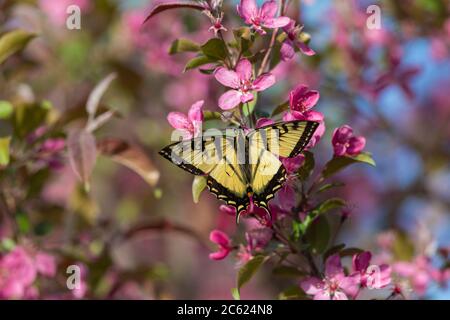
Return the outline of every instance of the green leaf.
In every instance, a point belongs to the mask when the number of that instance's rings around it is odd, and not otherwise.
[[[215,62],[215,60],[210,58],[203,55],[202,55],[195,57],[188,61],[184,68],[183,72],[185,72],[189,70],[194,69],[200,66],[214,62]]]
[[[234,29],[233,32],[236,41],[239,49],[245,56],[247,52],[250,49],[253,44],[252,33],[250,28],[248,27],[240,27],[242,28]]]
[[[11,251],[15,246],[16,245],[13,239],[9,238],[3,238],[0,243],[1,249],[7,251]]]
[[[301,289],[299,285],[294,285],[290,287],[281,292],[278,297],[279,300],[293,300],[304,299],[308,298],[305,292]]]
[[[0,119],[6,119],[10,117],[13,112],[13,108],[14,109],[11,103],[7,101],[2,100],[1,102],[0,100]]]
[[[15,133],[20,137],[24,137],[39,127],[45,124],[49,113],[48,103],[34,103],[32,104],[22,104],[15,106],[14,118],[14,123]]]
[[[277,106],[272,112],[271,117],[272,117],[279,114],[284,112],[288,110],[289,108],[289,101],[285,101],[285,102]]]
[[[326,216],[319,216],[311,223],[306,232],[305,236],[314,254],[319,254],[323,253],[326,249],[328,245],[330,238],[330,227]]]
[[[23,234],[29,233],[31,226],[29,219],[26,214],[21,212],[21,213],[16,214],[15,219],[16,217],[16,221],[19,231]]]
[[[0,138],[0,166],[6,166],[9,164],[10,158],[10,147],[11,137],[4,137]]]
[[[397,232],[395,237],[395,241],[394,241],[392,250],[395,258],[396,260],[409,261],[411,260],[414,255],[414,245],[410,239],[409,239],[408,235],[402,232]]]
[[[312,153],[308,151],[304,151],[303,153],[305,157],[305,160],[302,166],[299,168],[298,173],[300,180],[304,181],[308,179],[308,178],[311,174],[315,166],[315,161],[313,153]]]
[[[205,56],[215,61],[220,60],[224,60],[227,56],[227,50],[224,42],[220,39],[216,38],[212,38],[200,47],[202,51]]]
[[[232,296],[234,300],[240,300],[240,294],[238,289],[236,288],[232,288],[231,291]]]
[[[198,1],[184,0],[174,0],[170,1],[171,0],[160,3],[156,3],[151,9],[143,23],[147,22],[149,19],[158,14],[164,11],[169,10],[175,9],[186,8],[198,10],[202,11],[206,9],[207,9],[206,5]]]
[[[321,193],[333,188],[338,187],[344,186],[346,184],[337,182],[338,183],[332,183],[326,184],[321,187],[317,190],[317,193]]]
[[[369,153],[362,153],[354,157],[344,156],[340,156],[332,158],[326,165],[322,173],[323,178],[328,178],[349,165],[355,163],[366,163],[375,166],[375,162],[374,161]]]
[[[251,113],[252,114],[255,108],[257,101],[258,96],[256,91],[252,91],[252,92],[254,99],[251,101],[243,105],[243,114],[248,117]]]
[[[204,111],[203,113],[204,117],[204,121],[213,120],[220,120],[221,118],[221,114],[220,112],[208,111]]]
[[[206,187],[207,186],[206,179],[205,177],[201,176],[195,176],[192,185],[192,194],[194,203],[198,203],[199,202],[199,198],[201,194]]]
[[[17,52],[23,49],[31,39],[33,39],[36,35],[23,30],[14,30],[3,35],[0,39],[0,64],[4,62],[8,57]]]
[[[238,292],[240,291],[241,287],[249,281],[259,269],[266,260],[266,257],[261,255],[257,255],[247,262],[238,272],[237,284],[237,288]]]
[[[346,202],[343,199],[339,198],[330,198],[332,199],[328,199],[319,204],[314,210],[318,215],[320,215],[331,210],[345,206]]]
[[[171,46],[169,50],[169,54],[173,55],[174,54],[186,52],[198,52],[200,49],[200,45],[188,39],[185,39],[181,38],[174,41],[173,41]]]
[[[272,273],[277,276],[290,277],[298,277],[305,276],[305,273],[294,267],[282,265],[273,269]]]

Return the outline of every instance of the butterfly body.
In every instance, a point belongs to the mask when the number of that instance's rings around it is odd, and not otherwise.
[[[236,129],[221,131],[206,132],[199,137],[174,143],[161,150],[160,154],[181,168],[195,175],[202,175],[206,177],[208,189],[219,199],[236,208],[237,217],[250,206],[249,212],[255,206],[268,210],[268,203],[282,186],[286,179],[286,172],[278,157],[295,157],[306,147],[319,123],[310,121],[290,121],[277,123],[246,132],[242,129]]]

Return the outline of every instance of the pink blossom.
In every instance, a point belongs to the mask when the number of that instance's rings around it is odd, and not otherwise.
[[[399,276],[408,278],[415,292],[419,295],[424,295],[430,283],[438,277],[440,271],[433,267],[429,258],[424,256],[418,256],[412,261],[405,261],[397,262],[393,264],[393,269]]]
[[[314,107],[317,103],[320,97],[319,91],[313,90],[309,90],[308,86],[303,85],[299,85],[293,90],[289,94],[289,101],[290,109],[293,113],[294,111],[304,113]]]
[[[353,270],[355,275],[359,275],[359,279],[361,287],[367,287],[371,288],[380,289],[390,284],[391,280],[391,268],[387,264],[379,265],[370,265],[370,261],[372,257],[371,253],[367,251],[360,253],[353,256],[352,264]]]
[[[44,252],[38,252],[35,257],[35,262],[37,271],[41,274],[48,277],[54,277],[56,274],[56,262],[54,256],[48,254]]]
[[[259,118],[256,123],[256,128],[260,128],[265,126],[273,124],[275,122],[272,119],[268,118]]]
[[[218,245],[219,247],[218,251],[210,254],[209,258],[213,260],[221,260],[227,257],[230,252],[232,251],[231,242],[231,241],[227,234],[219,230],[213,230],[210,234],[210,240]]]
[[[37,272],[33,259],[22,247],[16,246],[13,250],[0,258],[0,298],[5,299],[19,299],[25,296],[27,289],[32,285],[36,278]]]
[[[309,110],[316,105],[320,97],[319,91],[311,90],[305,85],[299,85],[293,90],[289,94],[289,102],[290,110],[284,114],[283,119],[284,121],[303,120],[311,121],[315,121],[319,123],[319,125],[310,141],[307,146],[307,148],[311,148],[315,146],[323,135],[325,131],[325,127],[324,118],[323,114],[317,111]]]
[[[246,232],[245,236],[247,244],[245,246],[241,244],[237,253],[237,257],[238,261],[237,263],[237,267],[240,267],[253,258],[254,254],[262,251],[268,244],[272,238],[273,234],[272,230],[269,228],[265,228],[257,227]]]
[[[339,255],[336,254],[329,257],[326,262],[325,271],[325,276],[322,280],[316,277],[310,277],[301,281],[300,285],[307,295],[312,295],[314,300],[347,300],[349,295],[351,298],[355,297],[358,291],[358,282],[355,276],[345,276],[344,270],[341,264]]]
[[[362,152],[364,148],[366,143],[366,139],[362,136],[353,136],[353,130],[349,125],[344,125],[334,130],[332,138],[332,142],[335,156],[339,156],[348,155],[353,156],[357,155]]]
[[[290,19],[287,17],[282,16],[275,18],[278,10],[278,6],[275,0],[265,1],[261,8],[258,8],[255,0],[241,0],[239,5],[237,6],[237,10],[239,14],[246,23],[252,26],[252,28],[262,35],[266,34],[263,27],[271,29],[283,27],[289,23]]]
[[[286,32],[287,38],[282,44],[280,54],[281,52],[281,58],[284,62],[293,58],[295,54],[295,48],[298,48],[304,55],[310,56],[315,55],[315,51],[311,49],[303,42],[299,40],[299,36],[303,27],[298,26],[295,21],[291,19],[289,23],[282,29]]]
[[[187,115],[180,112],[170,112],[167,117],[167,119],[171,126],[178,130],[182,132],[184,138],[188,139],[198,135],[201,131],[201,125],[203,121],[203,116],[202,107],[205,101],[201,100],[193,104],[190,108]]]
[[[251,91],[262,91],[272,86],[275,82],[275,78],[272,74],[268,73],[263,74],[255,79],[253,79],[252,70],[252,66],[249,60],[245,59],[241,59],[238,63],[235,70],[230,70],[223,67],[217,68],[214,73],[216,80],[222,84],[233,89],[226,92],[219,98],[219,107],[224,110],[228,110],[232,109],[241,103],[245,103],[253,100],[254,97]]]

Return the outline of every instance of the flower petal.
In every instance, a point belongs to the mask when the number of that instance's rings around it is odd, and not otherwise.
[[[341,278],[339,282],[339,287],[348,295],[353,298],[357,295],[359,289],[360,277],[361,279],[360,274],[356,274],[351,276]]]
[[[214,71],[214,75],[217,81],[218,81],[225,86],[235,89],[239,88],[240,84],[240,80],[238,75],[235,71],[226,69],[225,67],[219,67]]]
[[[203,114],[202,109],[204,102],[205,101],[202,100],[195,102],[191,107],[188,113],[188,119],[192,122],[196,121],[198,122],[202,122],[203,120]]]
[[[170,112],[167,117],[167,119],[169,123],[173,128],[178,129],[184,129],[188,130],[191,129],[192,125],[187,116],[184,114],[180,112]]]
[[[223,213],[233,216],[237,215],[236,214],[236,208],[232,206],[224,205],[220,205],[219,210]]]
[[[326,261],[325,272],[326,277],[330,279],[336,277],[340,277],[344,275],[344,271],[341,264],[339,254],[334,254],[329,257]]]
[[[290,20],[290,18],[281,16],[283,17],[281,17],[269,19],[267,19],[261,22],[261,25],[267,28],[280,28],[285,26],[289,24]]]
[[[346,125],[345,125],[338,128],[337,128],[333,131],[332,142],[333,144],[337,143],[341,143],[345,144],[350,138],[353,134],[353,130],[350,126]]]
[[[211,241],[217,244],[221,247],[228,248],[230,245],[230,240],[227,234],[219,230],[212,230],[210,234],[210,241]]]
[[[227,257],[230,252],[229,250],[224,249],[220,249],[216,252],[212,253],[209,254],[209,258],[212,260],[221,260]]]
[[[372,255],[369,251],[364,251],[364,252],[357,254],[354,255],[352,261],[353,270],[356,271],[362,272],[366,270],[369,265]]]
[[[360,153],[364,148],[366,143],[366,139],[364,137],[360,136],[357,137],[354,137],[350,138],[349,143],[348,141],[349,145],[347,148],[347,153],[350,155],[356,155]]]
[[[282,61],[287,61],[293,58],[295,54],[295,51],[290,40],[287,40],[282,43],[280,51]]]
[[[261,8],[260,15],[261,20],[269,19],[274,18],[277,12],[278,8],[276,1],[272,0],[268,1],[266,1],[262,6]]]
[[[238,4],[237,10],[240,16],[248,23],[250,22],[252,18],[257,16],[258,14],[258,8],[255,0],[241,0],[239,6]]]
[[[274,122],[273,120],[269,118],[266,118],[262,117],[264,118],[259,118],[256,123],[256,128],[261,128],[261,127],[273,124]]]
[[[241,94],[239,91],[235,90],[230,90],[222,94],[222,95],[219,99],[219,103],[218,101],[219,107],[223,110],[228,110],[232,109],[238,105],[241,101]]]
[[[310,48],[309,46],[304,43],[300,41],[296,41],[295,43],[299,49],[302,53],[308,56],[312,56],[315,55],[315,51]]]
[[[321,291],[320,291],[314,295],[313,299],[316,300],[330,300],[331,298],[329,291],[325,290]]]
[[[324,290],[324,285],[323,281],[318,278],[314,277],[310,277],[303,280],[299,283],[304,292],[309,295],[314,295]]]
[[[258,77],[253,83],[253,88],[257,91],[262,91],[272,86],[276,81],[275,76],[269,73],[265,73]]]
[[[335,292],[333,296],[332,300],[348,300],[348,298],[345,293],[339,291],[335,291]]]
[[[241,94],[241,99],[240,97],[241,103],[246,103],[253,100],[254,98],[253,94],[250,92],[245,93]]]
[[[252,77],[252,66],[250,61],[246,59],[241,59],[238,63],[236,67],[236,72],[240,81],[249,81]]]

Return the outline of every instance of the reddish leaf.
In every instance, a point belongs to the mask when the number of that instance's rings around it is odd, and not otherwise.
[[[138,174],[151,186],[155,186],[157,184],[160,175],[158,171],[151,160],[141,148],[135,145],[131,145],[128,143],[119,139],[109,138],[98,142],[97,147],[100,153],[125,166],[136,172]]]
[[[67,140],[68,152],[69,160],[74,171],[82,182],[85,184],[86,189],[90,188],[89,187],[89,180],[96,161],[97,152],[95,138],[91,133],[85,130],[76,130],[69,133]]]
[[[153,6],[144,22],[145,23],[152,17],[162,12],[170,9],[185,8],[189,8],[199,10],[203,10],[207,9],[207,5],[196,1],[192,1],[187,0],[183,1],[171,1],[160,3],[157,4]]]

